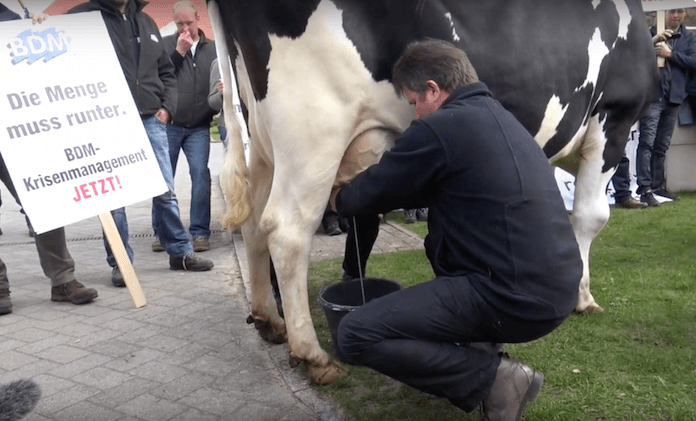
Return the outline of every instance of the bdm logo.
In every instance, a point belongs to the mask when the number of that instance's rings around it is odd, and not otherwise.
[[[7,47],[11,49],[12,64],[16,65],[26,59],[29,65],[41,59],[46,62],[66,52],[72,40],[66,36],[64,31],[57,32],[55,27],[39,32],[28,30],[24,31],[11,40]]]

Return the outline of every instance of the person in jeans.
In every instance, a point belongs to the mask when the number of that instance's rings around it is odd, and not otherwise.
[[[626,209],[639,209],[648,207],[647,203],[639,201],[634,198],[630,189],[630,170],[629,168],[630,162],[625,153],[624,153],[618,167],[616,172],[612,178],[612,182],[615,190],[614,196],[615,202],[615,206]]]
[[[560,325],[575,308],[583,266],[574,232],[547,157],[526,129],[494,99],[485,84],[480,81],[465,52],[445,41],[427,40],[409,45],[394,67],[392,80],[396,90],[415,106],[417,118],[380,160],[331,196],[336,210],[343,216],[369,216],[401,208],[429,207],[429,233],[425,241],[426,254],[436,275],[433,280],[380,297],[345,315],[338,327],[338,355],[345,363],[366,366],[419,390],[445,398],[468,413],[482,404],[486,421],[519,420],[527,403],[539,394],[544,376],[530,367],[503,355],[499,344],[528,342],[548,334]]]
[[[651,104],[647,113],[639,122],[640,133],[636,159],[638,192],[641,196],[641,201],[650,206],[659,206],[660,202],[653,196],[656,194],[674,200],[679,198],[666,188],[665,167],[665,158],[670,145],[680,106],[687,95],[686,88],[689,72],[696,72],[696,36],[684,27],[683,22],[686,15],[686,9],[673,9],[666,12],[665,32],[658,34],[655,27],[651,28],[656,55],[665,59],[665,65],[660,68],[660,88],[656,101]]]
[[[164,47],[159,30],[153,20],[141,11],[147,4],[140,0],[90,0],[71,9],[68,13],[77,13],[89,11],[100,11],[139,112],[145,130],[168,188],[166,192],[153,198],[153,224],[159,239],[169,255],[170,270],[207,271],[214,266],[212,261],[198,257],[194,252],[180,217],[178,203],[174,190],[173,177],[166,126],[176,106],[176,81],[173,65]],[[125,207],[111,211],[130,260],[134,260],[134,253],[129,240],[129,233]],[[125,287],[125,283],[109,246],[105,241],[108,263],[112,268],[112,283],[118,287]]]
[[[67,248],[65,229],[61,227],[41,234],[35,234],[34,237],[40,263],[45,275],[51,280],[51,301],[70,302],[74,304],[84,304],[92,302],[98,295],[95,289],[87,288],[75,279],[75,263]],[[10,287],[5,263],[0,258],[0,315],[12,313],[12,305],[10,297]],[[19,198],[3,158],[0,154],[0,178],[17,202],[21,206]],[[20,16],[0,3],[0,21],[19,20]],[[42,23],[48,16],[44,14],[30,14],[29,18],[35,23]]]
[[[173,18],[179,33],[164,38],[164,44],[174,65],[177,82],[177,104],[171,123],[167,127],[171,165],[175,174],[180,150],[183,151],[188,163],[191,180],[190,231],[193,241],[194,251],[199,252],[210,250],[211,188],[211,177],[208,165],[210,149],[210,125],[213,117],[217,112],[208,105],[209,85],[212,63],[216,58],[215,43],[206,38],[202,30],[198,28],[199,17],[195,7],[191,1],[185,0],[173,4]]]

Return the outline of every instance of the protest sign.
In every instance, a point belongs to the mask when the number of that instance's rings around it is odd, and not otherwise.
[[[41,25],[32,25],[31,20],[19,20],[0,23],[0,53],[0,73],[4,81],[0,86],[0,149],[22,204],[38,234],[162,194],[167,188],[100,13],[92,12],[72,15],[53,16]]]
[[[669,10],[673,9],[690,8],[696,7],[696,0],[642,0],[642,4],[644,12],[661,11]]]

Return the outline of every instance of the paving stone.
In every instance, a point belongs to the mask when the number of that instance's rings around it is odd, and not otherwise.
[[[18,351],[23,352],[29,354],[37,354],[55,346],[60,345],[69,345],[73,343],[76,339],[71,336],[57,334],[53,336],[36,342],[35,342],[16,348]]]
[[[76,383],[48,374],[47,373],[36,375],[33,379],[40,389],[42,398],[48,397],[57,392],[76,386]]]
[[[157,335],[150,338],[139,342],[139,345],[149,348],[158,350],[167,353],[175,351],[181,348],[190,344],[189,341],[177,338],[170,337],[163,335]]]
[[[165,399],[159,398],[149,394],[145,394],[115,408],[115,409],[137,418],[149,421],[161,421],[168,420],[190,409],[179,403],[169,401]]]
[[[89,352],[71,346],[63,345],[57,345],[36,354],[36,356],[63,364],[69,363],[73,361],[87,356]]]
[[[165,363],[173,365],[182,365],[196,358],[199,358],[211,352],[211,349],[196,343],[188,343],[190,344],[173,351],[162,355],[158,360]]]
[[[12,339],[8,339],[1,336],[0,337],[0,353],[25,346],[27,344],[26,342]]]
[[[126,372],[134,368],[156,359],[163,355],[163,353],[159,351],[146,348],[142,348],[134,352],[129,353],[106,364],[105,366],[119,371]]]
[[[156,388],[160,387],[162,383],[135,377],[113,388],[105,390],[98,394],[92,396],[88,399],[89,401],[108,408],[113,408],[126,403],[137,397],[147,393]]]
[[[194,409],[190,409],[190,410],[179,415],[171,419],[171,421],[220,421],[220,417],[212,414],[206,414],[201,411]]]
[[[27,365],[34,362],[38,361],[38,358],[19,352],[13,350],[9,350],[2,353],[2,358],[0,358],[0,368],[10,371]]]
[[[225,392],[210,388],[202,388],[177,401],[201,411],[215,414],[221,416],[226,416],[232,414],[236,414],[236,411],[245,404],[243,399],[233,398],[230,393]],[[238,418],[236,416],[232,419],[245,419],[243,418]]]
[[[83,384],[101,389],[109,389],[117,386],[132,378],[131,376],[120,372],[103,367],[96,367],[72,377],[72,380]]]
[[[93,395],[99,393],[99,389],[89,387],[82,385],[75,385],[77,386],[62,390],[48,397],[40,399],[35,410],[42,415],[51,417],[55,413],[84,400]]]
[[[110,339],[101,341],[85,348],[90,351],[116,358],[124,356],[127,354],[131,354],[141,349],[143,347],[113,339]]]
[[[67,364],[63,364],[49,371],[49,374],[62,378],[69,379],[78,374],[91,369],[95,367],[103,365],[111,361],[111,357],[95,353],[91,353],[81,358],[73,361]]]
[[[12,339],[28,342],[34,342],[49,338],[55,334],[49,331],[36,328],[32,326],[26,326],[34,323],[29,321],[24,321],[13,325],[11,325],[4,329],[3,335]],[[19,329],[15,328],[19,327]]]
[[[173,381],[169,382],[148,392],[152,395],[173,401],[176,401],[205,386],[213,382],[217,377],[196,372],[192,372],[182,376]]]
[[[129,374],[150,380],[157,381],[163,383],[170,382],[181,377],[190,372],[190,371],[184,368],[178,367],[158,361],[150,361],[129,371]]]
[[[82,401],[71,406],[52,415],[52,418],[56,421],[115,421],[123,418],[124,414],[86,401]]]

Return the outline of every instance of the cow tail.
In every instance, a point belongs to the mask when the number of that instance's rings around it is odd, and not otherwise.
[[[215,42],[220,72],[225,88],[223,94],[223,105],[225,124],[228,134],[228,145],[224,162],[220,176],[220,184],[226,203],[226,210],[223,216],[223,224],[233,229],[244,223],[250,215],[250,208],[249,187],[241,126],[234,108],[232,90],[228,88],[233,86],[231,66],[225,30],[222,25],[218,3],[214,1],[208,1],[208,8],[209,16],[215,37]]]

